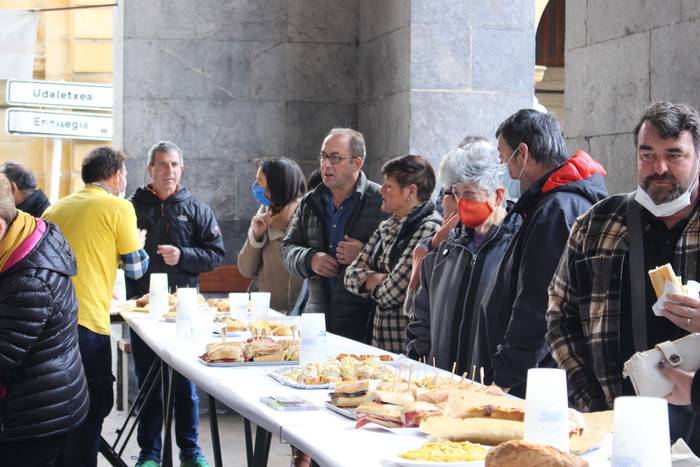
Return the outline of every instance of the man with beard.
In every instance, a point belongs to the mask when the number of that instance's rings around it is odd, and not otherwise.
[[[690,105],[661,102],[649,106],[634,131],[636,150],[638,188],[634,193],[612,196],[599,203],[577,220],[549,290],[548,326],[547,341],[556,362],[567,371],[569,398],[577,408],[586,411],[612,409],[615,397],[635,394],[632,385],[622,377],[623,364],[637,351],[643,351],[661,342],[676,339],[687,333],[700,331],[700,299],[678,294],[669,294],[661,316],[655,316],[651,308],[657,299],[646,271],[669,262],[684,281],[700,279],[700,263],[697,256],[700,226],[698,211],[698,151],[700,147],[700,116]],[[692,415],[687,407],[669,406],[672,438],[686,436]]]

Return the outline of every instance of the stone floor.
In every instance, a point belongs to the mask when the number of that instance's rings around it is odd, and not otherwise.
[[[244,467],[246,463],[243,420],[239,415],[227,413],[218,416],[220,438],[221,442],[223,463],[225,467]],[[268,467],[284,467],[289,466],[291,458],[290,445],[280,443],[279,437],[273,436],[271,446]],[[106,440],[111,443],[116,439],[116,431],[123,423],[127,412],[114,409],[105,421],[102,433]],[[213,458],[208,416],[203,414],[200,418],[200,444],[208,461],[213,465]],[[125,461],[129,466],[133,466],[136,462],[139,450],[134,433],[122,456]],[[98,467],[108,467],[109,463],[101,456],[99,456]],[[175,466],[179,465],[176,461]]]

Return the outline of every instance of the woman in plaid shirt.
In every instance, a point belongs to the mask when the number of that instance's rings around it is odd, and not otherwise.
[[[404,339],[408,318],[403,312],[403,306],[410,277],[412,252],[418,241],[425,237],[434,235],[441,225],[441,217],[435,210],[435,206],[430,197],[435,187],[436,180],[433,168],[425,158],[415,155],[406,155],[388,161],[382,168],[384,183],[380,191],[383,197],[382,210],[392,216],[382,222],[351,265],[345,270],[344,283],[347,290],[358,295],[372,298],[376,304],[372,321],[372,345],[391,352],[400,353],[404,350]]]

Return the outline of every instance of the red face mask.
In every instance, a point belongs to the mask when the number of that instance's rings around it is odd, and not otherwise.
[[[470,228],[474,228],[482,224],[486,221],[493,211],[493,208],[486,202],[467,201],[462,199],[460,199],[458,203],[458,211],[460,219],[464,225]]]

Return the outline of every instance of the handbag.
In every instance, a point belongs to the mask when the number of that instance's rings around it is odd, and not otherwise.
[[[664,360],[672,367],[689,372],[694,372],[700,368],[700,333],[693,333],[673,341],[666,341],[658,344],[652,349],[642,352],[637,352],[628,360],[624,363],[623,376],[630,378],[636,392],[638,396],[663,397],[671,393],[674,384],[657,370],[659,361]]]

